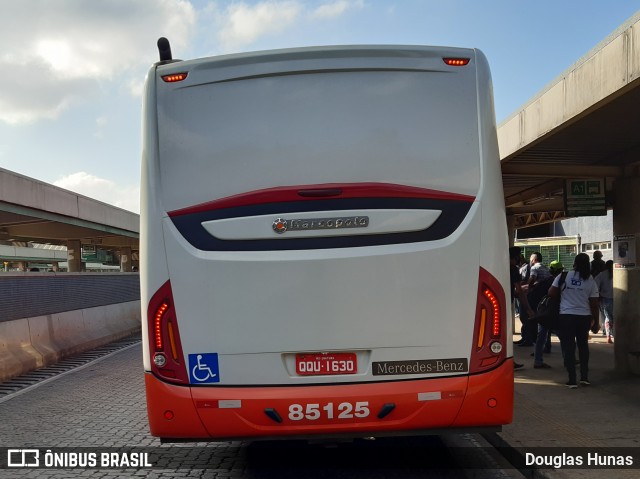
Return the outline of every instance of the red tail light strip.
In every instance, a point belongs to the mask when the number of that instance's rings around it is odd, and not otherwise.
[[[491,290],[487,288],[484,292],[484,296],[488,299],[491,304],[493,311],[492,323],[493,327],[492,332],[492,337],[496,338],[500,336],[501,328],[500,319],[500,315],[501,309],[496,297]]]
[[[163,302],[157,310],[155,314],[154,321],[154,330],[155,346],[157,351],[163,351],[163,342],[161,324],[162,326],[162,319],[164,315],[169,307],[168,303]]]
[[[253,191],[220,199],[205,203],[181,209],[168,212],[169,216],[173,217],[214,210],[271,203],[276,203],[300,201],[312,201],[322,197],[345,199],[358,198],[416,198],[460,201],[470,203],[476,199],[472,196],[402,185],[382,183],[358,183],[356,184],[334,184],[306,185],[279,187]]]

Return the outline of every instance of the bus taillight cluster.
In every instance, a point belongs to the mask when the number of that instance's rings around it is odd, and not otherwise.
[[[504,290],[497,279],[484,268],[480,268],[478,294],[474,332],[474,341],[471,354],[470,367],[470,373],[485,371],[500,365],[506,359],[506,302]]]
[[[150,337],[152,344],[150,344],[150,351],[152,363],[152,370],[158,377],[174,383],[188,384],[188,378],[184,362],[177,323],[170,282],[168,280],[154,295],[150,301],[148,309],[148,320]]]

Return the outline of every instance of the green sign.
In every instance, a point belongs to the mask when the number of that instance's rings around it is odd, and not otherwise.
[[[82,247],[82,261],[85,262],[97,263],[108,264],[112,264],[114,261],[113,255],[109,252],[105,250],[100,249],[93,245],[84,244]]]
[[[96,245],[84,244],[82,246],[82,261],[85,262],[93,262],[97,261],[97,254]]]
[[[605,186],[604,179],[572,179],[566,181],[564,198],[565,200],[565,213],[570,217],[606,215],[606,209]]]

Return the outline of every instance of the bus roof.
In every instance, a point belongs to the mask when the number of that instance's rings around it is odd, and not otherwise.
[[[159,73],[163,75],[199,67],[205,64],[215,64],[216,68],[277,61],[311,60],[322,59],[335,59],[361,57],[380,57],[413,59],[456,56],[475,57],[478,50],[471,48],[413,45],[334,45],[330,46],[317,46],[246,52],[186,60],[175,60],[166,63],[160,62],[156,64]]]

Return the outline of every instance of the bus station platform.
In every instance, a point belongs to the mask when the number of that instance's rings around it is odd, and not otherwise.
[[[521,347],[514,344],[514,358],[517,363],[525,364],[523,368],[515,370],[514,420],[499,433],[487,438],[496,446],[509,448],[511,457],[526,458],[526,452],[544,456],[581,455],[586,457],[588,452],[597,452],[603,455],[625,455],[632,451],[636,460],[630,468],[603,469],[586,465],[576,468],[531,465],[523,471],[527,477],[558,478],[640,478],[640,376],[621,377],[614,372],[614,344],[607,344],[606,336],[592,334],[589,343],[589,379],[591,385],[570,389],[566,385],[568,375],[564,366],[558,338],[552,335],[552,353],[544,355],[544,362],[552,368],[534,369],[533,347]],[[514,334],[514,340],[520,339],[519,334]]]

